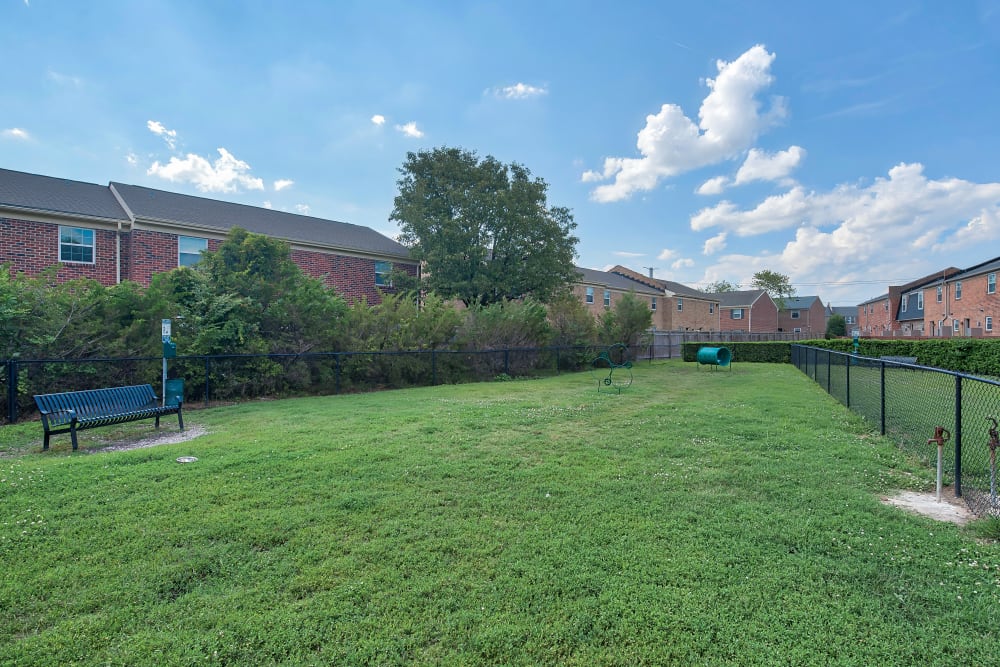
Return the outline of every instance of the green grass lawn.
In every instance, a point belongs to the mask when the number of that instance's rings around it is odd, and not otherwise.
[[[69,436],[54,436],[52,450],[42,455],[39,423],[0,428],[0,622],[0,664],[230,665],[964,665],[1000,664],[1000,547],[977,540],[974,532],[881,505],[879,495],[895,489],[933,489],[933,472],[909,458],[790,365],[736,364],[732,374],[669,361],[634,368],[635,383],[621,395],[598,393],[589,373],[531,380],[265,402],[186,413],[185,421],[210,431],[194,441],[123,452],[96,452],[109,437],[122,441],[150,434],[151,422],[83,432],[80,453],[70,454]],[[178,456],[197,456],[197,463],[178,464]]]

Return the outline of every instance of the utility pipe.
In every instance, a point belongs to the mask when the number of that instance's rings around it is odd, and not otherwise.
[[[936,426],[934,437],[927,440],[928,444],[937,443],[937,464],[936,487],[936,499],[939,504],[941,502],[942,494],[943,451],[944,444],[950,437],[950,433],[941,426]]]

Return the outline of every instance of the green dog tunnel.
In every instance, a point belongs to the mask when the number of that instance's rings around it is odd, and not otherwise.
[[[731,353],[729,349],[725,347],[701,347],[697,353],[697,363],[704,365],[713,365],[722,367],[729,366],[731,359]]]

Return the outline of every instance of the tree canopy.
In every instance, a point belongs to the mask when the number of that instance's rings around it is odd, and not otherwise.
[[[790,281],[790,278],[786,275],[769,270],[762,270],[755,273],[752,278],[751,285],[754,289],[758,289],[766,291],[778,305],[779,308],[783,308],[785,299],[795,296],[795,290]]]
[[[515,163],[504,165],[490,155],[480,159],[473,151],[445,147],[409,154],[399,171],[398,192],[390,219],[400,224],[400,241],[410,247],[414,258],[424,263],[423,288],[446,298],[457,298],[468,304],[487,305],[530,295],[545,303],[577,278],[574,265],[576,238],[572,233],[576,226],[569,208],[549,206],[546,196],[548,186],[542,178],[534,178],[525,166]]]
[[[709,294],[714,294],[738,291],[738,286],[733,284],[726,280],[722,279],[708,284],[703,291]]]

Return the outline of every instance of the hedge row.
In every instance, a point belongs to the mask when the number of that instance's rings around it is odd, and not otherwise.
[[[955,338],[951,339],[924,339],[908,340],[860,339],[858,353],[862,356],[877,358],[884,356],[917,357],[917,364],[958,372],[990,377],[1000,377],[1000,339],[983,339]],[[790,363],[791,342],[725,343],[735,362]],[[851,338],[801,340],[798,344],[848,353],[855,352]],[[685,361],[696,362],[698,350],[704,347],[720,347],[702,342],[687,342],[682,344],[682,357]]]

